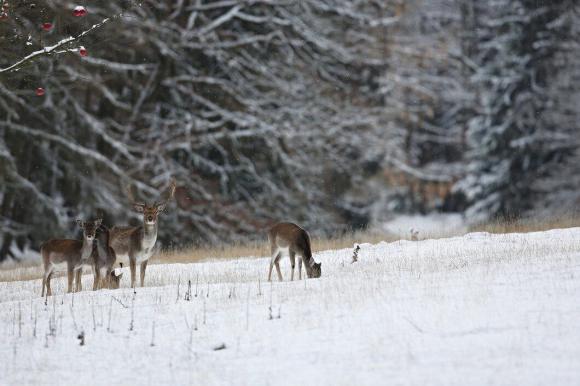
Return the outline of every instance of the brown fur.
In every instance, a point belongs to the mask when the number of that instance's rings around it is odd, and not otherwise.
[[[102,225],[98,228],[96,239],[96,243],[94,243],[92,256],[93,258],[93,267],[94,279],[93,290],[95,290],[106,287],[112,289],[119,288],[120,279],[122,275],[116,276],[113,271],[113,267],[116,261],[116,255],[114,250],[110,245],[110,231],[106,226]],[[105,276],[101,278],[101,271],[105,269]]]
[[[268,281],[271,281],[271,275],[273,267],[276,267],[279,280],[282,281],[282,277],[279,265],[279,261],[281,257],[281,253],[280,249],[288,249],[291,266],[291,279],[293,281],[296,255],[299,255],[298,268],[299,279],[301,279],[302,263],[304,262],[307,275],[310,278],[317,278],[321,276],[321,263],[316,263],[313,258],[310,238],[306,230],[293,223],[284,222],[274,225],[268,232],[268,237],[270,244],[272,257],[269,270]]]
[[[44,297],[46,287],[48,297],[52,295],[50,283],[55,265],[57,264],[66,263],[68,284],[67,292],[73,292],[73,283],[75,279],[74,271],[76,271],[76,291],[82,290],[81,279],[81,270],[83,265],[92,265],[92,245],[95,238],[97,227],[101,224],[101,219],[94,221],[85,222],[78,220],[76,221],[83,230],[83,240],[57,239],[50,240],[42,244],[41,251],[45,272],[43,276],[42,289],[42,296]],[[83,251],[87,252],[87,256],[83,259]]]

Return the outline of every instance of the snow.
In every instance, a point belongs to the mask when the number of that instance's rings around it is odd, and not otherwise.
[[[190,384],[195,385],[296,385],[473,384],[572,385],[580,382],[580,280],[580,228],[525,234],[495,235],[477,232],[454,238],[360,245],[359,262],[350,265],[352,249],[318,252],[314,258],[322,263],[322,279],[266,284],[268,258],[245,258],[189,264],[152,265],[148,268],[146,288],[128,289],[129,275],[126,270],[120,290],[85,291],[74,295],[64,294],[64,278],[52,280],[54,295],[47,304],[39,297],[41,281],[0,282],[0,385],[57,384],[124,385]],[[289,262],[284,260],[281,267],[285,278],[289,278]],[[185,300],[188,279],[192,282],[191,301]],[[86,344],[80,347],[77,337],[83,330]],[[84,276],[84,289],[91,288],[92,278]]]
[[[412,231],[418,232],[417,237],[420,239],[454,235],[466,233],[468,228],[464,218],[461,214],[455,213],[448,214],[435,213],[427,215],[400,215],[381,225],[382,230],[397,236],[404,238],[410,238]]]

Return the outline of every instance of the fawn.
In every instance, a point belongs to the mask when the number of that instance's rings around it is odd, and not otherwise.
[[[121,278],[123,274],[116,275],[113,268],[116,261],[116,255],[114,250],[110,245],[110,230],[105,226],[101,224],[97,229],[96,242],[94,246],[92,255],[93,259],[93,271],[94,277],[93,290],[95,290],[106,287],[111,289],[115,289],[119,288]]]
[[[285,222],[274,225],[268,232],[268,237],[270,244],[272,257],[269,268],[268,281],[271,281],[272,270],[275,264],[279,280],[282,281],[282,277],[279,265],[279,261],[283,252],[288,253],[291,264],[291,281],[294,277],[295,259],[296,255],[299,255],[298,266],[298,272],[299,280],[301,279],[302,263],[303,261],[308,278],[319,278],[321,275],[321,263],[316,263],[312,256],[310,238],[307,232],[296,224]]]
[[[83,240],[59,239],[52,239],[47,241],[41,245],[41,251],[44,267],[44,272],[42,284],[42,296],[44,297],[46,287],[48,297],[52,295],[50,283],[54,270],[61,265],[66,264],[68,282],[67,293],[73,292],[74,271],[76,271],[76,291],[81,291],[81,277],[83,265],[93,265],[93,260],[92,256],[93,250],[93,243],[97,229],[101,223],[101,218],[94,221],[85,221],[77,220],[77,224],[83,229]]]

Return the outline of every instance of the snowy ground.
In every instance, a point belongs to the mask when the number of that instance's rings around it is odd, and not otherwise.
[[[314,256],[322,263],[322,279],[268,284],[263,282],[267,272],[266,259],[244,259],[183,265],[152,265],[148,271],[147,288],[137,290],[87,291],[72,296],[64,294],[64,279],[53,280],[55,295],[46,303],[40,297],[40,280],[0,283],[0,385],[161,385],[275,385],[496,384],[513,385],[580,384],[580,228],[523,235],[493,235],[478,232],[455,238],[362,245],[359,263],[350,264],[351,250],[327,251]],[[188,279],[192,281],[191,300],[185,300]],[[283,261],[283,272],[288,279],[289,263]],[[93,280],[87,274],[83,287],[88,288]],[[86,338],[83,347],[77,337],[83,331]]]
[[[468,227],[465,220],[461,214],[455,213],[450,214],[435,213],[427,215],[400,215],[380,225],[378,230],[382,232],[386,232],[405,239],[410,239],[411,233],[416,233],[417,238],[421,239],[445,237],[460,235],[467,233]]]

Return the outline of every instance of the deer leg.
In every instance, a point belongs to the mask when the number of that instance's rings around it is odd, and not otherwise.
[[[295,252],[291,251],[290,250],[289,255],[291,266],[291,281],[293,281],[295,268]]]
[[[73,292],[73,288],[74,272],[74,268],[71,264],[67,265],[67,285],[68,283],[67,289],[67,293],[69,293]]]
[[[302,266],[303,260],[301,256],[298,260],[298,279],[301,280],[301,276]]]
[[[130,266],[131,280],[131,288],[135,289],[136,273],[136,262],[135,258],[130,256],[129,259]]]
[[[75,279],[76,285],[75,291],[78,292],[82,291],[82,267],[78,268],[75,275],[76,275]]]
[[[113,270],[112,268],[108,268],[106,271],[106,276],[105,281],[108,289],[113,289],[112,285],[113,283],[111,277],[112,272]]]
[[[271,281],[271,276],[274,264],[274,263],[275,262],[271,261],[269,266],[268,281]]]
[[[142,288],[144,285],[144,280],[146,269],[148,262],[148,260],[146,260],[142,262],[140,266],[140,282]]]
[[[283,280],[280,268],[279,261],[280,260],[276,260],[275,264],[279,280],[279,281],[283,281]]]
[[[275,252],[276,252],[275,248],[272,248],[272,256],[270,264],[268,277],[268,281],[271,281],[271,276],[274,265],[276,261],[280,259],[281,255],[281,254],[279,251],[276,255]]]
[[[42,285],[42,290],[41,297],[44,297],[45,289],[47,281],[47,278],[49,271],[45,271],[44,276],[43,274]]]
[[[275,258],[275,251],[276,249],[274,245],[272,243],[271,246],[271,255],[272,255],[269,267],[268,279],[269,283],[271,280],[271,276]]]
[[[52,276],[52,271],[50,271],[47,277],[46,282],[47,292],[47,296],[52,296],[51,287],[50,283]]]
[[[95,290],[99,289],[101,277],[100,279],[100,272],[99,268],[95,265],[93,265],[94,274],[93,291],[97,291]]]
[[[42,284],[42,288],[41,297],[44,297],[45,286],[46,284],[46,280],[43,274]]]

